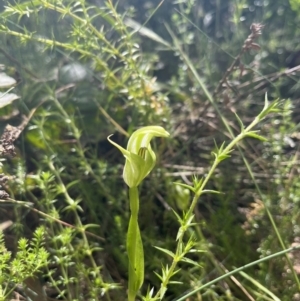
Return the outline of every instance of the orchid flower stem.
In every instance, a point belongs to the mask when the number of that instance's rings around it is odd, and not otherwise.
[[[138,188],[136,187],[131,187],[133,188],[129,188],[129,195],[130,205],[131,217],[135,217],[137,219],[139,208],[139,199]]]
[[[131,213],[128,230],[127,237],[127,249],[129,261],[129,273],[128,296],[128,301],[134,301],[137,293],[143,283],[144,279],[144,255],[142,241],[139,228],[138,222],[139,200],[138,187],[129,187],[129,193],[130,209]]]
[[[119,149],[126,159],[123,171],[123,177],[125,182],[129,188],[129,197],[131,214],[129,224],[126,243],[129,262],[128,283],[128,301],[135,301],[136,296],[144,281],[144,255],[142,241],[138,223],[139,199],[138,187],[147,175],[151,172],[155,165],[156,161],[156,156],[151,147],[150,143],[153,137],[168,137],[169,133],[160,126],[147,126],[139,129],[134,132],[129,139],[126,149],[116,143],[110,139],[111,136],[108,137],[109,142]]]

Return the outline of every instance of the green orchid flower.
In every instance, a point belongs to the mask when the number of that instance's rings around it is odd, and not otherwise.
[[[156,161],[156,156],[151,147],[150,142],[153,137],[168,137],[169,133],[159,126],[148,126],[137,130],[131,136],[128,142],[127,149],[123,148],[108,138],[109,142],[118,148],[122,153],[126,159],[123,174],[124,181],[129,187],[129,197],[131,214],[128,228],[126,244],[129,262],[128,271],[129,278],[128,285],[128,301],[134,301],[138,292],[144,281],[144,256],[142,240],[138,223],[139,201],[138,186],[142,181],[151,171],[155,165]]]
[[[156,161],[156,156],[151,147],[150,143],[153,137],[168,137],[169,133],[159,126],[146,126],[135,131],[131,136],[128,142],[127,149],[122,148],[122,147],[114,142],[108,137],[109,142],[118,148],[122,153],[126,159],[126,160],[123,172],[123,177],[126,184],[130,187],[137,187],[142,181],[151,171],[155,165]]]

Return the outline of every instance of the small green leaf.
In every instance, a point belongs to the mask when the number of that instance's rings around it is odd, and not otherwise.
[[[138,223],[138,219],[139,201],[138,191],[137,187],[129,188],[130,207],[131,213],[127,235],[127,250],[129,262],[129,270],[128,293],[128,297],[129,301],[135,301],[135,297],[143,283],[144,279],[144,254],[142,241]]]
[[[185,225],[191,225],[194,218],[194,214],[190,215],[192,216],[188,216],[188,218],[185,223],[187,224]]]
[[[166,249],[155,246],[154,245],[155,248],[167,254],[173,258],[175,257],[175,254],[172,252]]]
[[[260,114],[259,114],[257,118],[260,120],[261,120],[266,117],[269,113],[277,113],[281,111],[278,107],[279,105],[279,101],[278,99],[274,101],[270,104],[269,103],[267,97],[267,93],[265,96],[265,104],[263,109]]]
[[[215,158],[216,160],[218,158],[218,154],[216,152],[212,151],[211,153]]]
[[[178,269],[174,271],[173,270],[172,277],[177,274],[177,273],[181,271],[180,267],[179,269]]]
[[[243,132],[245,127],[244,126],[243,122],[242,121],[236,113],[235,114],[235,115],[239,123],[240,127],[240,131]]]
[[[146,296],[141,298],[144,300],[142,301],[155,301],[159,299],[158,297],[153,297],[154,292],[154,288],[153,286],[150,290],[150,288],[148,285]]]
[[[174,281],[169,281],[169,284],[178,284],[182,285],[183,283],[184,282]]]
[[[190,249],[188,253],[204,253],[208,251],[206,250],[202,249],[204,250],[194,249]]]
[[[181,226],[178,231],[176,238],[176,241],[178,241],[182,236],[185,232],[183,227]]]
[[[262,111],[262,112],[266,111],[269,105],[267,93],[266,92],[265,97],[264,107]]]
[[[174,211],[171,207],[171,209],[175,215],[180,224],[184,223],[183,222],[183,218],[182,220],[181,218],[175,211],[175,209]]]
[[[163,281],[163,277],[156,272],[154,270],[154,274],[161,280],[162,283]]]
[[[194,193],[198,193],[197,192],[200,188],[204,180],[203,176],[199,181],[197,178],[198,177],[194,177],[193,181],[194,189]]]
[[[194,187],[191,186],[183,183],[177,182],[173,182],[174,184],[180,186],[184,188],[186,188],[192,191],[193,192],[195,192]]]
[[[253,131],[248,133],[247,132],[246,136],[249,137],[257,139],[265,142],[269,140],[268,139],[262,136],[257,134]]]
[[[76,185],[81,182],[79,181],[81,180],[77,179],[67,184],[66,187],[68,189],[74,186],[75,185]]]
[[[127,249],[129,261],[129,276],[128,293],[128,297],[129,301],[134,301],[137,293],[143,283],[144,279],[144,255],[142,242],[139,228],[138,224],[137,219],[131,215],[127,236]]]
[[[225,141],[224,141],[218,150],[220,150],[218,152],[219,154],[222,153],[225,147]]]
[[[220,162],[227,159],[231,157],[230,155],[222,154],[223,155],[219,155],[217,159],[218,159],[219,163]]]
[[[196,262],[188,258],[184,257],[180,260],[183,262],[184,262],[188,263],[197,267],[201,267],[201,265],[200,265]]]
[[[217,194],[221,194],[221,192],[214,190],[204,190],[200,193],[202,194],[207,193]]]
[[[98,224],[87,224],[82,227],[82,228],[86,230],[86,229],[93,228],[100,228],[100,225]]]

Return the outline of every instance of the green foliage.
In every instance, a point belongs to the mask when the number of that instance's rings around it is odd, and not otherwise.
[[[4,239],[3,232],[0,233],[0,248],[1,252],[0,273],[0,300],[7,300],[18,284],[24,284],[24,281],[28,278],[36,276],[44,268],[48,265],[48,257],[49,255],[44,246],[44,240],[45,230],[42,226],[35,230],[33,238],[29,241],[23,237],[19,241],[16,255],[12,256],[11,252],[6,249]]]
[[[31,258],[28,267],[33,271],[42,267],[40,274],[46,294],[53,299],[72,300],[125,300],[127,284],[133,272],[128,271],[126,232],[131,215],[127,192],[121,177],[124,160],[107,141],[107,136],[114,132],[113,140],[119,145],[124,145],[131,134],[141,126],[157,124],[171,132],[170,139],[155,139],[149,151],[141,144],[136,155],[143,159],[156,157],[133,182],[140,184],[139,224],[133,223],[135,242],[140,246],[143,238],[143,263],[140,267],[138,279],[129,284],[139,300],[184,300],[190,297],[194,300],[294,300],[299,292],[296,255],[282,256],[298,243],[299,231],[298,134],[299,64],[299,18],[297,1],[189,1],[92,1],[19,0],[0,3],[0,57],[6,80],[15,78],[12,91],[21,98],[0,109],[0,121],[3,128],[7,123],[16,126],[29,115],[28,126],[17,143],[18,158],[4,160],[1,168],[10,180],[2,185],[11,197],[0,203],[0,224],[8,219],[13,221],[13,226],[3,232],[5,238],[11,234],[15,240],[30,236],[37,225],[42,225],[47,233],[45,248],[48,253],[48,265],[32,261],[35,241],[21,239],[12,256],[1,243],[4,255],[0,261],[12,268],[4,271],[11,277],[13,269],[19,269],[22,278],[9,282],[4,277],[1,294],[7,296],[32,273],[20,259],[12,269],[14,260],[25,255]],[[38,288],[31,288],[41,301]],[[0,84],[3,94],[9,88]],[[262,102],[267,92],[270,101]],[[244,265],[248,268],[246,274],[241,272]],[[25,296],[25,288],[18,291]]]
[[[300,9],[300,1],[298,0],[289,0],[292,10],[297,11],[299,11]]]

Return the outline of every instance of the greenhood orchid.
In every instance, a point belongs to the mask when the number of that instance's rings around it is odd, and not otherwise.
[[[124,181],[129,187],[129,193],[130,209],[131,213],[128,228],[126,244],[129,262],[128,269],[129,280],[128,283],[128,301],[134,301],[138,292],[144,281],[144,254],[142,240],[138,223],[139,201],[138,186],[151,171],[155,165],[156,161],[156,156],[151,147],[150,142],[153,137],[168,137],[169,133],[159,126],[148,126],[139,129],[132,134],[128,142],[127,149],[123,148],[108,138],[109,142],[118,148],[122,153],[126,159],[123,174]]]
[[[126,184],[130,187],[137,187],[142,181],[151,171],[155,165],[156,161],[156,156],[151,147],[150,142],[153,137],[168,137],[169,133],[159,126],[146,126],[135,131],[131,136],[128,142],[127,149],[122,148],[122,147],[114,142],[108,137],[109,142],[118,148],[122,153],[126,159],[126,160],[123,172],[123,177]]]

